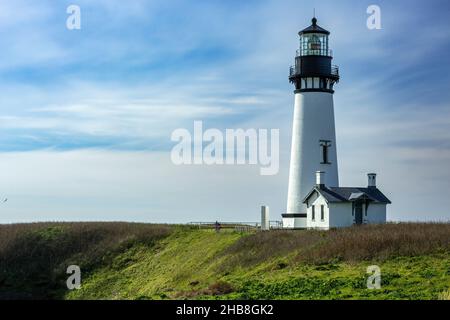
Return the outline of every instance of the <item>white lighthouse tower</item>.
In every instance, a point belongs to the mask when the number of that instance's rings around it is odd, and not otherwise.
[[[317,171],[326,172],[324,184],[331,187],[339,187],[333,98],[334,90],[334,84],[339,81],[339,72],[338,67],[332,65],[332,52],[329,48],[329,36],[330,32],[317,25],[317,19],[313,17],[311,26],[299,32],[300,40],[300,46],[295,58],[295,65],[291,67],[289,79],[295,86],[295,101],[293,123],[291,154],[288,192],[287,209],[286,213],[282,215],[284,228],[307,228],[307,206],[303,201],[311,189],[316,184],[315,175]]]

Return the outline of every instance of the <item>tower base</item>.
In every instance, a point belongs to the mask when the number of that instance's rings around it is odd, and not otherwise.
[[[305,213],[300,213],[298,214],[282,214],[282,220],[283,228],[290,229],[306,229],[307,227],[307,214]]]

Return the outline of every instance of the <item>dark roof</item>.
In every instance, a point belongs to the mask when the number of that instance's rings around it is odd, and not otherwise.
[[[314,17],[312,20],[312,25],[305,29],[299,32],[299,35],[310,33],[320,33],[329,35],[331,33],[317,25],[317,19]]]
[[[357,187],[335,187],[315,186],[305,198],[302,202],[306,202],[314,192],[318,192],[329,202],[351,202],[360,199],[367,199],[374,202],[390,204],[391,202],[378,188],[374,187],[365,188]]]

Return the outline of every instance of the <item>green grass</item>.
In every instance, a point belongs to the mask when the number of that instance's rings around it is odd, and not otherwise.
[[[189,227],[115,224],[98,224],[94,225],[61,224],[27,227],[21,226],[19,231],[9,236],[8,245],[0,246],[0,258],[5,258],[9,261],[0,272],[0,298],[110,299],[356,299],[447,299],[450,286],[449,224],[420,225],[416,224],[377,226],[327,232],[307,231],[242,233],[226,230],[217,233],[212,230],[198,230]],[[82,272],[82,285],[80,290],[68,291],[65,287],[65,268],[70,264],[79,264]],[[381,269],[381,290],[369,290],[366,286],[367,277],[366,270],[369,265],[378,265]],[[34,252],[34,258],[44,257],[49,263],[28,263],[28,267],[19,267],[27,261],[26,252]],[[69,244],[81,234],[90,239],[82,244]],[[19,245],[26,246],[21,252],[11,256],[12,249]],[[20,280],[24,272],[31,272],[24,282]],[[5,229],[0,225],[0,240]],[[416,237],[412,231],[421,230]],[[426,244],[421,243],[424,238],[429,239]],[[43,246],[39,251],[34,245]],[[379,241],[384,245],[374,245]]]
[[[354,263],[343,262],[312,265],[297,262],[296,252],[279,257],[275,252],[265,262],[257,261],[249,267],[243,266],[237,262],[232,254],[224,254],[231,245],[248,236],[232,232],[194,231],[178,232],[163,240],[158,250],[150,251],[143,246],[127,253],[126,259],[137,261],[119,270],[106,267],[98,271],[93,277],[86,279],[82,289],[70,292],[66,297],[72,299],[138,299],[192,298],[199,299],[437,299],[441,293],[450,288],[450,263],[449,254],[443,252],[414,257],[403,257]],[[366,284],[367,279],[366,268],[373,264],[379,265],[382,273],[382,288],[378,290],[368,290]],[[219,282],[228,283],[234,292],[222,295],[210,295],[208,288]],[[121,261],[125,256],[118,256],[116,261]]]
[[[73,291],[66,296],[70,298],[96,299],[100,298],[117,299],[132,299],[141,298],[158,299],[167,298],[180,291],[193,289],[191,283],[199,282],[197,287],[205,286],[215,281],[217,277],[216,271],[224,258],[217,258],[217,254],[242,236],[237,233],[224,231],[218,234],[211,230],[180,230],[162,240],[155,248],[150,248],[140,245],[116,257],[112,264],[96,271],[94,275],[86,279],[81,290]]]

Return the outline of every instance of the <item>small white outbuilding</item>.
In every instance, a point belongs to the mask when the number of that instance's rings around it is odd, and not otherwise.
[[[368,187],[327,187],[323,182],[325,173],[318,171],[316,174],[316,184],[303,200],[307,207],[306,220],[306,228],[327,230],[331,228],[348,227],[348,226],[366,224],[378,224],[386,222],[386,206],[392,202],[376,187],[376,174],[368,174]]]

